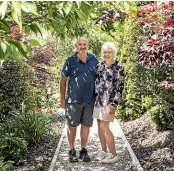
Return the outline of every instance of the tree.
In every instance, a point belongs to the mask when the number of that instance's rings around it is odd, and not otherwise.
[[[0,23],[0,60],[3,60],[9,57],[18,58],[24,56],[28,56],[32,54],[32,50],[31,46],[39,46],[39,42],[36,40],[30,40],[30,36],[33,31],[36,35],[38,34],[42,34],[40,27],[43,27],[50,31],[57,36],[63,39],[67,36],[67,37],[74,36],[74,30],[80,22],[86,22],[90,14],[90,10],[93,3],[83,2],[24,2],[14,1],[10,2],[4,1],[0,3],[0,14],[1,18]]]

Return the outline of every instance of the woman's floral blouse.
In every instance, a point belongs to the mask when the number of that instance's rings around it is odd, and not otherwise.
[[[122,66],[116,61],[110,66],[109,67],[105,66],[104,62],[98,64],[97,67],[96,77],[95,84],[95,91],[96,97],[95,106],[98,107],[102,107],[106,106],[110,104],[114,106],[115,107],[117,107],[119,101],[124,87],[124,71]]]

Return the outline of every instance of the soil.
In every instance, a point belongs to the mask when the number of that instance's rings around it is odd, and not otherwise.
[[[152,122],[147,114],[144,114],[144,115],[137,119],[132,121],[124,122],[120,121],[121,126],[125,135],[142,166],[144,170],[145,171],[174,171],[174,130],[170,130],[161,132],[157,131],[156,127],[155,126]]]

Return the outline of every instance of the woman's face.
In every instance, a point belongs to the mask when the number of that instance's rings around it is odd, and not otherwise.
[[[107,62],[115,60],[114,59],[113,55],[113,51],[110,49],[105,49],[103,52],[104,60]]]

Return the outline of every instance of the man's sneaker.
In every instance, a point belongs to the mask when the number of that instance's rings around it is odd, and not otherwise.
[[[69,162],[78,162],[78,159],[76,155],[76,151],[73,147],[73,149],[69,150]]]
[[[84,148],[80,151],[80,155],[79,158],[83,160],[82,161],[86,162],[90,162],[91,160],[88,154],[86,149]]]
[[[99,161],[103,160],[106,156],[107,153],[103,151],[100,151],[96,156],[96,160]]]
[[[100,162],[103,163],[114,163],[119,161],[118,155],[114,156],[113,154],[109,153],[107,153],[106,157]]]

